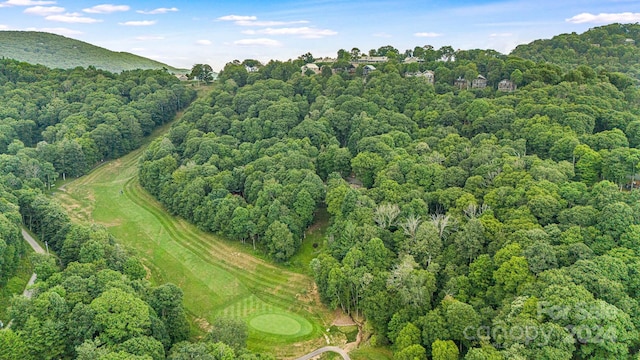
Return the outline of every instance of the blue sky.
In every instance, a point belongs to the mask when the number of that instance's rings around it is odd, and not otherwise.
[[[250,58],[265,62],[270,59],[287,60],[308,52],[316,56],[335,56],[339,49],[359,48],[363,52],[386,45],[392,45],[401,51],[428,44],[437,48],[449,44],[455,49],[488,48],[507,53],[520,44],[566,32],[582,32],[592,27],[615,22],[640,22],[640,0],[509,0],[505,1],[377,0],[250,1],[246,0],[224,1],[154,1],[124,0],[116,2],[53,0],[0,0],[0,30],[34,30],[52,32],[81,40],[116,51],[127,51],[164,62],[173,66],[189,68],[196,63],[207,63],[218,71],[229,61]]]

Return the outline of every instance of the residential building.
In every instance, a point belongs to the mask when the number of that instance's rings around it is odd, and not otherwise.
[[[356,59],[352,59],[351,62],[355,64],[365,64],[380,63],[384,63],[388,61],[388,57],[384,56],[364,56]]]
[[[377,69],[372,65],[365,65],[363,68],[363,76],[367,76],[370,72],[374,71]]]
[[[302,66],[301,69],[302,74],[304,75],[308,72],[306,71],[311,71],[315,74],[319,74],[321,71],[319,67],[316,64],[310,63]]]
[[[435,79],[435,75],[433,71],[429,70],[427,70],[423,72],[417,71],[419,72],[409,72],[405,73],[405,77],[418,77],[425,78],[429,83],[434,84]]]
[[[507,92],[512,92],[516,90],[517,89],[517,85],[512,81],[508,79],[502,79],[498,84],[498,91]]]
[[[403,63],[407,64],[414,63],[420,63],[424,62],[424,59],[419,58],[415,57],[411,56],[413,57],[408,57],[403,60]]]
[[[487,80],[484,76],[480,75],[479,75],[475,78],[477,79],[472,80],[472,88],[474,88],[481,89],[486,87],[487,85]]]
[[[461,77],[458,77],[454,82],[454,86],[455,86],[462,90],[468,89],[470,86],[470,82],[467,80]]]
[[[332,68],[332,73],[335,74],[346,72],[349,74],[355,74],[356,70],[356,66],[354,64],[350,63],[344,67]]]

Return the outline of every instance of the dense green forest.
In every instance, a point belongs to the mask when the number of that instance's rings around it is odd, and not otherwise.
[[[139,146],[143,136],[147,135],[157,126],[169,121],[177,111],[190,103],[195,95],[194,91],[183,87],[171,74],[159,71],[130,71],[117,75],[94,69],[55,70],[10,60],[1,60],[0,65],[0,129],[0,165],[5,205],[2,209],[3,236],[0,245],[0,257],[3,270],[0,274],[0,284],[12,275],[18,257],[24,253],[24,245],[18,227],[22,219],[15,215],[17,204],[27,226],[41,230],[38,235],[49,238],[59,231],[55,224],[46,224],[50,229],[38,225],[44,223],[42,216],[29,213],[25,206],[33,200],[34,194],[48,188],[60,177],[82,175],[99,162],[120,156]],[[16,193],[28,190],[33,196],[18,201]]]
[[[32,298],[15,297],[10,308],[11,328],[0,331],[0,359],[206,359],[261,358],[245,352],[246,329],[242,323],[221,319],[200,343],[189,343],[190,329],[182,303],[182,290],[173,284],[152,285],[146,280],[147,272],[139,260],[124,250],[103,226],[72,224],[62,207],[45,194],[54,181],[63,176],[81,176],[102,161],[120,156],[139,146],[143,136],[170,120],[196,97],[195,91],[180,84],[174,76],[165,71],[140,70],[124,72],[118,75],[95,69],[55,70],[4,59],[0,63],[0,128],[0,282],[0,286],[14,273],[17,260],[24,255],[26,243],[22,240],[19,227],[22,223],[47,243],[57,257],[38,255],[33,260],[38,277]]]
[[[455,61],[440,61],[443,50],[416,48],[426,62],[403,65],[398,56],[364,77],[361,68],[351,73],[334,66],[317,75],[301,74],[299,68],[313,56],[287,62],[272,61],[255,73],[247,73],[242,65],[230,63],[224,68],[210,96],[193,104],[180,122],[148,148],[140,165],[140,182],[171,211],[206,229],[249,244],[286,263],[299,246],[318,206],[326,206],[332,220],[324,251],[310,264],[323,302],[366,320],[373,344],[390,344],[397,359],[634,359],[639,347],[640,312],[637,275],[640,271],[640,194],[633,182],[640,158],[640,125],[637,80],[625,74],[629,68],[606,69],[593,62],[560,65],[480,50],[455,52]],[[474,78],[480,73],[489,80],[486,89],[461,90],[452,85],[457,77]],[[417,71],[434,70],[435,84],[404,74]],[[516,92],[496,91],[500,80],[509,78],[519,86]],[[616,26],[606,28],[605,40],[617,42]]]
[[[24,61],[34,64],[39,64],[52,68],[71,69],[77,67],[91,67],[116,73],[123,71],[141,69],[166,69],[173,73],[184,74],[189,70],[175,68],[163,63],[126,52],[116,52],[81,41],[50,33],[31,31],[0,31],[0,57]]]
[[[246,323],[219,318],[202,341],[192,344],[180,289],[173,284],[153,285],[146,280],[147,271],[103,226],[74,224],[47,192],[59,178],[81,176],[105,160],[114,159],[138,147],[145,136],[189,106],[167,135],[152,142],[140,161],[139,182],[172,212],[204,228],[252,247],[285,264],[299,248],[318,208],[325,207],[332,220],[321,254],[309,265],[323,302],[365,321],[368,344],[392,347],[396,359],[635,359],[640,347],[640,193],[635,180],[640,157],[640,95],[632,61],[610,54],[617,62],[590,55],[570,57],[570,45],[592,40],[586,33],[583,40],[534,42],[530,54],[522,47],[509,56],[490,50],[458,51],[418,47],[403,54],[389,45],[369,53],[391,58],[366,75],[361,67],[350,73],[345,66],[356,52],[338,51],[338,61],[318,74],[301,74],[300,66],[314,60],[310,53],[288,62],[272,61],[249,74],[242,63],[228,63],[207,96],[200,99],[167,71],[137,70],[114,74],[94,67],[60,70],[3,59],[0,63],[0,284],[13,274],[26,249],[19,232],[21,223],[47,242],[58,257],[34,256],[38,277],[33,298],[15,297],[10,312],[13,322],[9,330],[0,331],[0,359],[269,359],[245,350]],[[636,51],[634,25],[600,27],[596,49]],[[458,78],[474,79],[479,74],[487,77],[487,88],[462,90],[453,83]],[[497,84],[507,78],[519,86],[514,92],[497,91]],[[435,84],[405,74],[434,70]],[[424,62],[401,63],[409,55],[422,58]]]
[[[640,74],[640,66],[637,60],[640,56],[640,48],[635,44],[640,44],[640,24],[613,24],[591,29],[581,34],[562,34],[546,40],[537,40],[531,43],[517,46],[510,54],[535,61],[544,61],[556,64],[568,71],[580,65],[591,65],[596,71],[605,70],[612,72],[621,72],[629,74],[637,78]]]

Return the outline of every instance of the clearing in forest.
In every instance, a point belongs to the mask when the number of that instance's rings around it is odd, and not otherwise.
[[[74,221],[82,223],[96,223],[105,225],[120,243],[138,255],[150,272],[150,280],[155,284],[170,282],[180,286],[184,292],[184,305],[192,320],[203,331],[218,315],[243,318],[249,326],[248,347],[255,351],[269,351],[280,357],[291,357],[324,345],[323,329],[331,322],[331,315],[315,296],[313,280],[307,275],[272,264],[251,254],[251,248],[202,231],[186,221],[168,214],[159,203],[140,186],[137,179],[137,162],[145,146],[121,158],[104,164],[85,176],[65,184],[54,195],[66,208]],[[156,132],[155,137],[168,130],[168,125]]]

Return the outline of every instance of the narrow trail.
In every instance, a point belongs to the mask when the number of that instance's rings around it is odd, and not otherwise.
[[[36,253],[45,254],[45,251],[40,245],[25,229],[20,229],[23,237]],[[31,298],[33,294],[31,287],[35,282],[37,278],[37,274],[33,273],[28,282],[22,295],[28,298]],[[3,329],[9,329],[12,324],[11,320]]]
[[[332,346],[328,346],[316,350],[308,354],[298,358],[295,360],[309,360],[324,353],[331,352],[337,353],[341,356],[343,360],[350,360],[350,358],[348,354],[342,349],[338,347]]]
[[[25,229],[21,229],[22,236],[26,240],[36,253],[45,254],[45,251],[40,245]],[[24,290],[23,295],[28,298],[31,298],[33,292],[30,288],[35,282],[37,278],[37,274],[33,273],[31,277]]]

